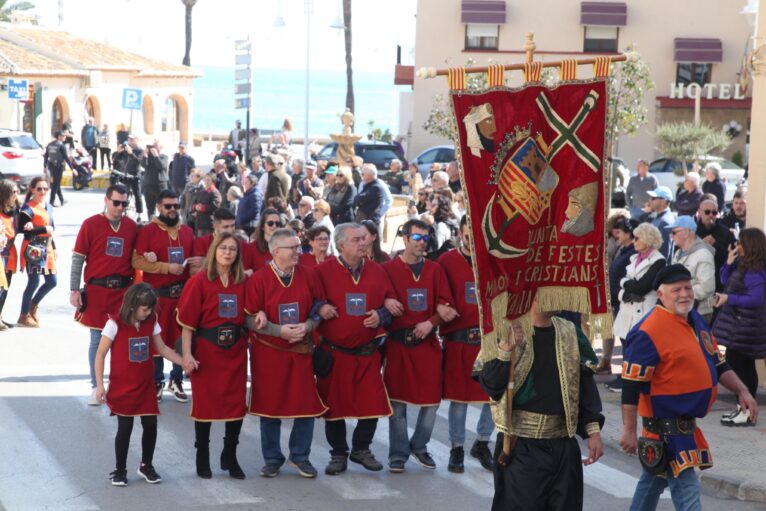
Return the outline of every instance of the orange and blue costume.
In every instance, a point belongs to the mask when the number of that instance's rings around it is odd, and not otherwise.
[[[638,412],[642,417],[659,419],[681,417],[706,417],[717,396],[718,375],[725,361],[718,348],[710,328],[696,311],[691,311],[686,319],[673,313],[660,305],[658,305],[629,332],[624,344],[623,380],[641,383]],[[701,431],[698,427],[691,435],[662,435],[667,447],[674,478],[686,468],[708,469],[713,463],[709,447]],[[655,439],[660,437],[644,430],[643,435]]]

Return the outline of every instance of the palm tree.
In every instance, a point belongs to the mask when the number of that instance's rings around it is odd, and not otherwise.
[[[186,66],[190,66],[190,52],[192,40],[192,10],[198,0],[181,0],[185,7],[185,53],[182,64]]]
[[[10,16],[13,11],[19,11],[30,10],[36,7],[31,2],[23,1],[19,2],[6,6],[8,0],[0,0],[0,21],[6,22],[10,21]]]
[[[352,42],[351,19],[351,0],[343,0],[343,16],[344,26],[345,52],[347,83],[346,106],[353,114],[354,110],[353,72],[352,74]]]

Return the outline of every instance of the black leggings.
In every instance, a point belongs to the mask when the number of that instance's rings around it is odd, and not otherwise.
[[[134,416],[117,416],[118,424],[118,428],[115,440],[116,470],[125,470],[130,440],[134,422]],[[157,436],[157,416],[150,415],[148,416],[141,416],[141,422],[143,430],[142,439],[142,452],[141,461],[146,465],[152,464]]]
[[[195,435],[197,443],[205,443],[209,442],[212,422],[208,422],[194,421],[195,429]],[[237,440],[239,437],[243,423],[242,419],[238,420],[225,422],[225,437],[232,440]]]
[[[753,397],[756,396],[758,385],[758,376],[756,368],[756,360],[733,349],[727,347],[726,356],[726,360],[734,372],[743,382]]]
[[[0,315],[1,315],[7,298],[13,275],[13,273],[9,271],[5,271],[8,287],[8,289],[0,289]]]

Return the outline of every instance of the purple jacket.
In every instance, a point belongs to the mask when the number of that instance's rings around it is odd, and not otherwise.
[[[719,344],[726,346],[752,358],[766,358],[766,271],[742,271],[738,269],[736,261],[732,266],[725,264],[721,270],[721,280],[724,285],[724,291],[728,296],[728,303],[723,306],[717,317],[713,326],[713,332]]]

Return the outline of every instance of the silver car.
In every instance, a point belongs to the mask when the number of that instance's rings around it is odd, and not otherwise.
[[[725,193],[725,201],[727,204],[731,201],[738,186],[743,182],[745,170],[731,161],[716,156],[704,155],[696,159],[700,166],[701,184],[705,181],[704,169],[706,164],[714,162],[718,163],[721,167],[720,179],[724,182],[726,188]],[[660,185],[669,187],[674,194],[683,183],[685,173],[682,169],[682,163],[678,160],[667,158],[660,158],[650,163],[649,172],[656,176]],[[686,172],[691,171],[694,162],[686,162]]]
[[[0,129],[0,177],[16,182],[20,189],[25,190],[33,178],[44,175],[44,149],[30,133],[5,129]]]

